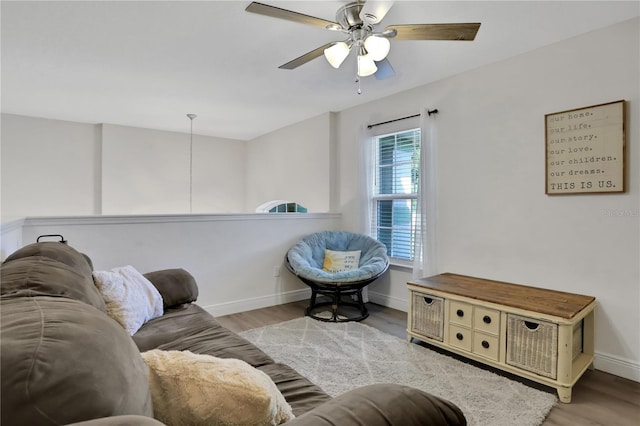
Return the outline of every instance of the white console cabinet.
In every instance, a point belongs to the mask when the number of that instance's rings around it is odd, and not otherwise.
[[[460,275],[447,273],[408,282],[409,297],[408,334],[409,341],[414,338],[485,364],[546,385],[556,388],[561,402],[570,403],[572,386],[593,362],[594,354],[594,297]]]

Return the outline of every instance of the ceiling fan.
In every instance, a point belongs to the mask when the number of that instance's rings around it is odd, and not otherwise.
[[[396,74],[387,58],[390,48],[389,39],[402,40],[436,40],[473,41],[481,24],[477,23],[453,23],[390,25],[382,31],[376,31],[375,27],[379,24],[394,3],[393,1],[354,1],[339,8],[336,14],[336,22],[331,21],[253,1],[245,10],[249,12],[323,28],[348,35],[345,40],[330,42],[280,66],[281,69],[294,69],[323,55],[334,68],[339,68],[352,49],[357,52],[357,78],[373,75],[378,79],[383,79]]]

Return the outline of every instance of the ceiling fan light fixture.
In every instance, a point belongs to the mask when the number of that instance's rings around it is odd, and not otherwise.
[[[377,67],[373,59],[369,53],[364,55],[358,55],[358,76],[363,77],[369,76],[373,74],[377,71]]]
[[[374,61],[380,61],[384,59],[388,54],[390,50],[390,42],[387,38],[374,35],[371,35],[366,38],[364,42],[364,46],[368,53]]]
[[[350,51],[348,44],[344,42],[338,42],[330,47],[324,50],[324,55],[327,60],[331,66],[337,69],[347,57]]]
[[[292,70],[317,58],[324,55],[331,66],[337,69],[347,57],[351,49],[356,49],[356,58],[358,70],[356,79],[359,83],[361,77],[375,74],[377,79],[382,79],[395,75],[393,68],[387,59],[390,49],[389,39],[402,40],[448,40],[453,41],[474,40],[481,24],[477,22],[459,23],[409,24],[387,26],[382,32],[376,32],[374,28],[382,21],[394,3],[394,0],[345,0],[345,4],[337,10],[335,22],[270,5],[253,1],[245,10],[249,12],[317,27],[333,31],[337,31],[348,35],[348,39],[343,42],[330,42],[310,51],[299,57],[280,66],[280,69]]]

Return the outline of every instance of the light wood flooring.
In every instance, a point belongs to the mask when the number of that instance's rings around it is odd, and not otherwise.
[[[586,426],[591,425],[614,426],[640,426],[640,383],[622,378],[596,370],[588,370],[574,387],[570,404],[557,403],[543,424],[545,426]],[[237,332],[294,319],[303,316],[307,301],[300,301],[256,310],[218,317],[219,322],[231,330]],[[405,312],[369,303],[367,306],[371,315],[363,323],[406,340],[406,328],[407,320]],[[555,393],[555,390],[493,369],[493,371],[545,391]],[[475,364],[483,368],[487,367]]]

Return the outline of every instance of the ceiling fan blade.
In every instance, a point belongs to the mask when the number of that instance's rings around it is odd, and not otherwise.
[[[388,60],[386,58],[381,61],[375,61],[376,67],[377,65],[377,70],[374,75],[376,79],[381,80],[391,77],[395,75],[395,71]]]
[[[474,40],[481,24],[479,23],[446,23],[442,24],[435,24],[393,25],[386,27],[384,31],[395,30],[397,33],[394,39],[399,40],[464,40],[469,41]]]
[[[362,21],[372,25],[378,23],[382,20],[394,3],[394,1],[367,1],[363,6],[360,13],[360,17]]]
[[[296,12],[257,2],[251,2],[245,10],[249,12],[272,17],[324,28],[331,25],[338,25],[336,22],[330,21]]]
[[[281,69],[287,69],[291,70],[296,68],[306,63],[323,55],[326,48],[333,46],[336,42],[332,42],[326,44],[311,51],[289,62],[278,67]]]

